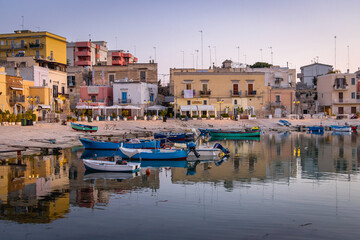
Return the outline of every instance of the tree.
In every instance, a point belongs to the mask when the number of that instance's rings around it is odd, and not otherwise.
[[[273,65],[265,62],[257,62],[249,67],[254,68],[269,68]]]

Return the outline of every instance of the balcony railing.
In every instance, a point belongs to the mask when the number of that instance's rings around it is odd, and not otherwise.
[[[254,96],[258,93],[256,91],[246,91],[246,96]]]
[[[356,104],[360,103],[360,99],[333,99],[333,104]]]
[[[241,91],[236,91],[230,90],[230,95],[234,97],[238,97],[241,96]]]
[[[118,102],[120,104],[126,104],[131,103],[131,99],[120,99],[119,97]]]
[[[29,48],[35,49],[36,48],[43,48],[45,44],[43,43],[29,43]]]
[[[333,85],[333,89],[336,90],[347,90],[348,89],[348,85]]]
[[[10,96],[9,102],[11,103],[9,104],[14,104],[19,102],[21,103],[25,102],[25,96],[23,95],[19,96]]]
[[[85,57],[91,56],[91,52],[89,51],[78,51],[74,54],[77,56],[87,56]]]
[[[77,66],[90,66],[91,65],[91,61],[76,61],[75,64]]]
[[[207,96],[211,95],[211,90],[209,90],[205,91],[201,90],[200,93],[201,96]]]

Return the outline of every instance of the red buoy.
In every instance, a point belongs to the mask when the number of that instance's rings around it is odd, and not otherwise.
[[[149,169],[150,168],[146,169],[146,175],[150,175],[151,174],[151,170]]]

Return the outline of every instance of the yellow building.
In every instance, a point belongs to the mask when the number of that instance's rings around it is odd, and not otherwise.
[[[258,72],[247,72],[233,71],[233,69],[215,68],[206,70],[194,69],[170,69],[170,83],[174,93],[175,108],[177,113],[191,117],[195,115],[200,116],[214,117],[212,115],[219,117],[220,113],[227,113],[231,116],[235,116],[243,112],[244,114],[262,116],[266,114],[269,97],[269,87],[265,85],[265,74]]]
[[[6,87],[6,76],[5,69],[4,67],[0,67],[0,108],[3,112],[4,111],[8,110],[7,102]]]
[[[55,34],[44,31],[38,32],[33,32],[29,30],[18,30],[13,33],[5,34],[0,34],[0,60],[7,60],[7,57],[22,56],[31,56],[37,59],[56,62],[65,65],[67,64],[66,51],[66,38],[60,36]]]

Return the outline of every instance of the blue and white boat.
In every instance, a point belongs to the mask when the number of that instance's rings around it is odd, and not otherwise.
[[[182,149],[133,149],[121,147],[120,146],[119,150],[121,154],[120,156],[124,159],[137,160],[175,160],[177,161],[182,160],[186,160],[188,156],[188,151],[186,151]]]
[[[140,170],[140,167],[141,163],[131,163],[124,161],[119,161],[121,160],[115,161],[101,161],[97,160],[83,159],[83,162],[85,167],[87,171],[92,171],[113,172],[136,172]]]
[[[319,133],[324,132],[324,127],[322,126],[311,126],[307,127],[309,132],[312,133]]]
[[[278,121],[278,125],[285,126],[289,126],[287,127],[291,126],[291,123],[288,121],[282,119]]]
[[[83,145],[85,149],[109,150],[117,150],[121,145],[126,148],[132,148],[151,149],[160,148],[160,141],[154,140],[141,140],[135,139],[127,141],[121,142],[115,142],[96,140],[85,138],[80,138],[80,140]]]
[[[342,126],[332,125],[330,126],[333,131],[336,132],[350,132],[352,131],[351,126]]]

